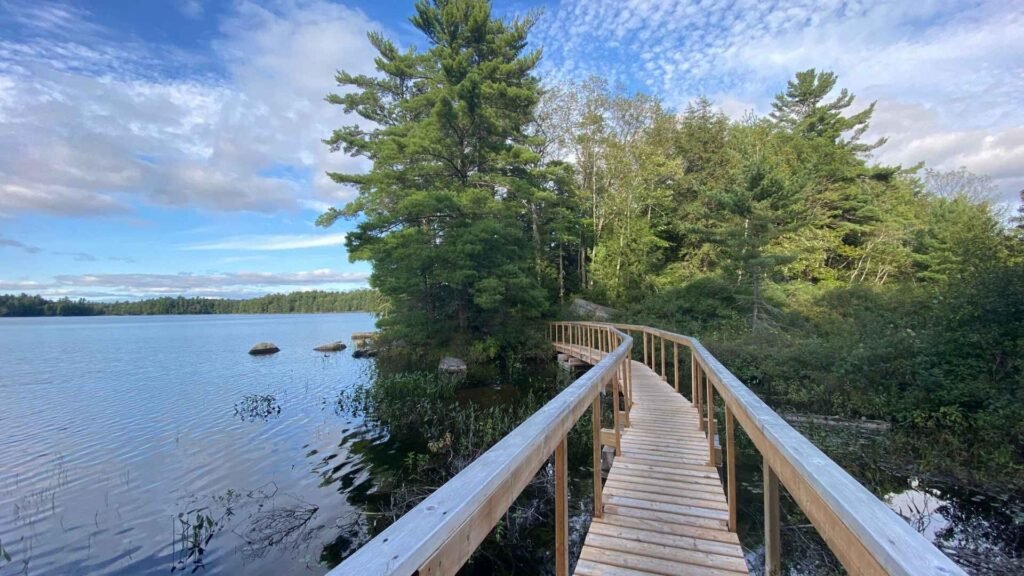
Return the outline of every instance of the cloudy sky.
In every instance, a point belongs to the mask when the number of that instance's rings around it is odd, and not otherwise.
[[[324,230],[312,223],[325,206],[343,204],[353,193],[324,177],[326,170],[365,171],[366,163],[330,152],[319,142],[332,128],[355,121],[322,100],[332,89],[335,69],[371,74],[373,54],[365,32],[379,29],[405,45],[423,43],[408,23],[412,2],[297,0],[236,1],[180,0],[50,2],[45,0],[0,0],[0,291],[108,299],[169,294],[241,296],[309,288],[344,289],[366,285],[367,265],[349,263],[342,245],[347,224]],[[699,95],[709,95],[727,114],[768,113],[771,98],[797,70],[812,67],[834,70],[862,104],[878,100],[874,131],[891,139],[876,155],[879,161],[952,169],[961,166],[992,177],[1009,205],[1024,184],[1024,2],[1014,1],[665,0],[538,0],[494,3],[499,13],[509,15],[544,9],[533,38],[545,50],[540,72],[549,82],[600,73],[632,89],[654,93],[676,108]]]

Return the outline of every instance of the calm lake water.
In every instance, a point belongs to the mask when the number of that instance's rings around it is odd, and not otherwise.
[[[373,376],[373,361],[353,359],[349,350],[328,356],[311,350],[316,346],[374,328],[373,315],[352,314],[49,318],[0,319],[0,545],[11,557],[8,563],[0,553],[0,574],[166,574],[200,567],[207,574],[323,573],[333,547],[344,546],[343,528],[354,512],[347,495],[372,488],[366,468],[350,450],[355,443],[381,441],[373,432],[335,409],[338,391]],[[257,341],[274,341],[282,352],[268,357],[252,357],[246,352]]]

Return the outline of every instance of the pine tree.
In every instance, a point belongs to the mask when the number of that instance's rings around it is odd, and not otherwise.
[[[844,111],[854,103],[854,97],[845,87],[833,101],[823,103],[824,99],[835,87],[838,78],[831,72],[818,72],[813,68],[797,73],[795,79],[788,82],[786,91],[775,96],[771,118],[785,128],[804,136],[820,137],[842,145],[857,153],[865,153],[881,146],[886,140],[882,138],[871,144],[860,143],[860,139],[869,127],[869,122],[877,102],[872,102],[867,108],[850,116],[844,116]],[[851,133],[844,139],[845,133]]]
[[[527,18],[506,22],[492,18],[490,3],[483,0],[420,0],[410,21],[430,42],[426,51],[401,50],[378,33],[368,36],[378,52],[376,77],[339,73],[336,81],[350,92],[326,98],[374,124],[370,131],[351,125],[335,131],[326,142],[332,149],[371,159],[374,168],[367,174],[329,174],[337,183],[355,185],[359,196],[342,210],[332,209],[320,217],[318,224],[328,226],[340,217],[361,217],[356,228],[345,241],[351,258],[374,264],[370,282],[391,304],[391,311],[381,327],[410,344],[462,348],[469,345],[479,360],[504,355],[522,344],[525,324],[543,314],[549,297],[541,287],[531,243],[529,206],[544,184],[537,173],[538,155],[530,149],[526,130],[540,94],[539,82],[531,73],[541,55],[538,51],[526,52],[527,34],[534,20]]]
[[[775,310],[764,293],[779,266],[793,260],[793,255],[778,251],[773,245],[779,238],[801,229],[807,223],[798,188],[791,180],[786,166],[779,161],[781,155],[777,147],[781,144],[771,125],[761,122],[744,127],[736,137],[741,140],[745,159],[737,182],[724,190],[713,194],[720,211],[718,225],[708,232],[721,248],[726,260],[722,269],[732,276],[740,287],[739,295],[749,306],[751,329],[756,331],[775,322],[772,317]]]

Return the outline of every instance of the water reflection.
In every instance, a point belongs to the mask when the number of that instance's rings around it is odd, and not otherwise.
[[[795,427],[915,528],[970,574],[990,576],[1024,575],[1024,502],[1019,495],[1008,492],[987,493],[958,484],[953,479],[926,475],[914,469],[912,459],[894,452],[892,433],[881,431],[843,430],[794,422]],[[792,499],[783,489],[781,500],[783,526],[782,533],[783,563],[787,574],[825,574],[844,573],[841,565]],[[753,574],[763,574],[763,511],[760,456],[744,434],[738,434],[739,532],[741,542],[748,551],[747,560]]]
[[[943,551],[971,573],[991,575],[1024,573],[1024,560],[1020,557],[1024,545],[1024,509],[1018,500],[962,490],[945,493],[939,488],[929,487],[915,477],[907,490],[885,496],[887,503],[921,533],[937,544]]]

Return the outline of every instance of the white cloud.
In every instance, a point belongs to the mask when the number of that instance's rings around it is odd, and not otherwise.
[[[325,170],[363,171],[366,163],[330,152],[321,140],[334,128],[354,121],[322,99],[335,88],[334,75],[339,68],[359,73],[372,72],[373,51],[365,37],[368,30],[381,28],[360,12],[322,0],[296,0],[262,7],[247,1],[239,2],[222,24],[222,34],[207,54],[192,54],[166,46],[151,46],[111,39],[106,31],[92,26],[86,35],[65,24],[73,19],[88,23],[88,12],[58,4],[3,3],[0,12],[23,25],[37,11],[46,12],[41,24],[50,34],[19,41],[0,39],[0,150],[0,215],[36,212],[64,215],[102,214],[129,211],[136,202],[229,211],[241,210],[263,212],[296,210],[310,202],[343,201],[352,195],[321,176]],[[225,72],[215,76],[194,72],[211,66]],[[203,7],[198,2],[183,2],[182,9],[194,11]]]
[[[0,292],[14,292],[37,293],[44,289],[49,288],[49,285],[37,281],[21,280],[0,280]]]
[[[161,296],[169,295],[238,297],[265,294],[272,291],[290,291],[304,289],[336,289],[340,287],[365,287],[369,274],[360,272],[340,272],[326,269],[308,271],[276,273],[250,272],[199,274],[184,273],[176,274],[99,274],[59,275],[54,277],[51,282],[44,282],[0,279],[0,292],[26,292],[49,297],[68,297],[129,298]]]
[[[832,0],[757,1],[753,0],[563,0],[540,21],[535,39],[546,48],[541,70],[549,79],[580,78],[592,73],[646,88],[677,108],[700,94],[712,95],[727,114],[736,115],[751,107],[762,114],[769,110],[772,97],[796,71],[812,67],[833,70],[840,76],[840,84],[853,90],[860,105],[879,100],[874,133],[888,135],[891,142],[878,153],[880,161],[924,162],[941,169],[964,165],[972,171],[991,174],[1007,200],[1024,184],[1024,168],[1017,143],[1024,118],[1019,96],[1024,92],[1024,15],[1019,3],[996,0],[946,0],[855,2]]]
[[[29,0],[3,0],[0,4],[4,18],[33,29],[48,31],[56,31],[65,32],[73,30],[84,31],[92,31],[98,28],[88,21],[89,11],[81,7],[62,2],[41,2]]]
[[[347,235],[343,233],[335,233],[331,234],[275,235],[243,235],[210,242],[192,244],[183,247],[184,250],[232,250],[255,251],[273,251],[301,249],[343,245]]]

